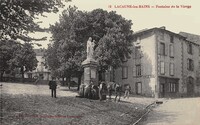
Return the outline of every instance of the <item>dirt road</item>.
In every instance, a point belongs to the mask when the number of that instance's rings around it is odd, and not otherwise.
[[[57,98],[52,98],[50,92],[48,85],[33,85],[29,84],[9,83],[0,83],[4,85],[0,88],[1,102],[1,116],[0,122],[3,125],[20,124],[35,125],[39,124],[46,125],[53,125],[57,124],[62,125],[105,125],[125,125],[130,124],[137,120],[145,111],[146,106],[155,100],[151,98],[139,97],[131,97],[128,99],[123,99],[119,102],[109,101],[110,100],[103,101],[95,100],[91,100],[83,98],[76,98],[77,92],[75,87],[71,91],[66,87],[59,86],[57,90]]]
[[[172,99],[165,102],[161,105],[151,111],[143,121],[143,122],[139,123],[142,125],[200,125],[200,98],[185,98],[183,99]]]

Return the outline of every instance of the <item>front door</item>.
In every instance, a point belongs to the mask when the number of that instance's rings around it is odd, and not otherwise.
[[[194,87],[193,83],[188,83],[187,86],[187,92],[188,96],[192,96],[194,93]]]
[[[188,96],[192,96],[194,93],[194,79],[191,77],[189,77],[187,83],[187,94]]]
[[[161,97],[165,97],[165,86],[166,85],[162,84],[160,86],[160,91]]]
[[[141,82],[137,82],[139,83],[136,83],[136,94],[141,94],[142,92],[142,86]]]

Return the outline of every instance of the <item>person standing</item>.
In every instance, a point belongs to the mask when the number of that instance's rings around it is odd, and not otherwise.
[[[99,100],[101,101],[102,100],[102,96],[103,86],[103,82],[100,82],[99,89]]]
[[[108,96],[109,96],[109,100],[111,100],[112,92],[112,83],[110,81],[107,86]]]
[[[100,101],[105,100],[106,100],[106,94],[107,90],[106,83],[102,81],[100,85],[99,86],[99,97]]]
[[[116,83],[115,84],[115,101],[118,101],[119,102],[121,97],[121,89],[122,89],[120,84]],[[118,100],[117,99],[118,96]]]
[[[56,82],[54,78],[53,77],[51,81],[49,81],[49,87],[51,90],[51,96],[55,98],[56,98],[56,92],[57,86]]]
[[[125,97],[129,98],[129,96],[131,89],[130,85],[129,84],[125,86],[125,91],[124,98],[127,98]]]

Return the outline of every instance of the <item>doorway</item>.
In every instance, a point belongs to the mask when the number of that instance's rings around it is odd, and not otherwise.
[[[194,93],[194,79],[192,77],[188,77],[187,82],[187,94],[188,96],[192,96]]]
[[[136,94],[142,94],[142,86],[141,82],[137,82],[139,83],[136,83]]]
[[[160,92],[161,96],[160,94],[161,98],[165,97],[165,86],[166,85],[162,84],[160,86]]]

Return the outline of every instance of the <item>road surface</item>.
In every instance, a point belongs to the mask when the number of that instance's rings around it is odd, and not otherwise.
[[[190,98],[178,99],[174,99],[168,100],[159,106],[155,108],[144,118],[142,122],[138,123],[141,125],[200,125],[200,99],[199,97],[197,98]]]

